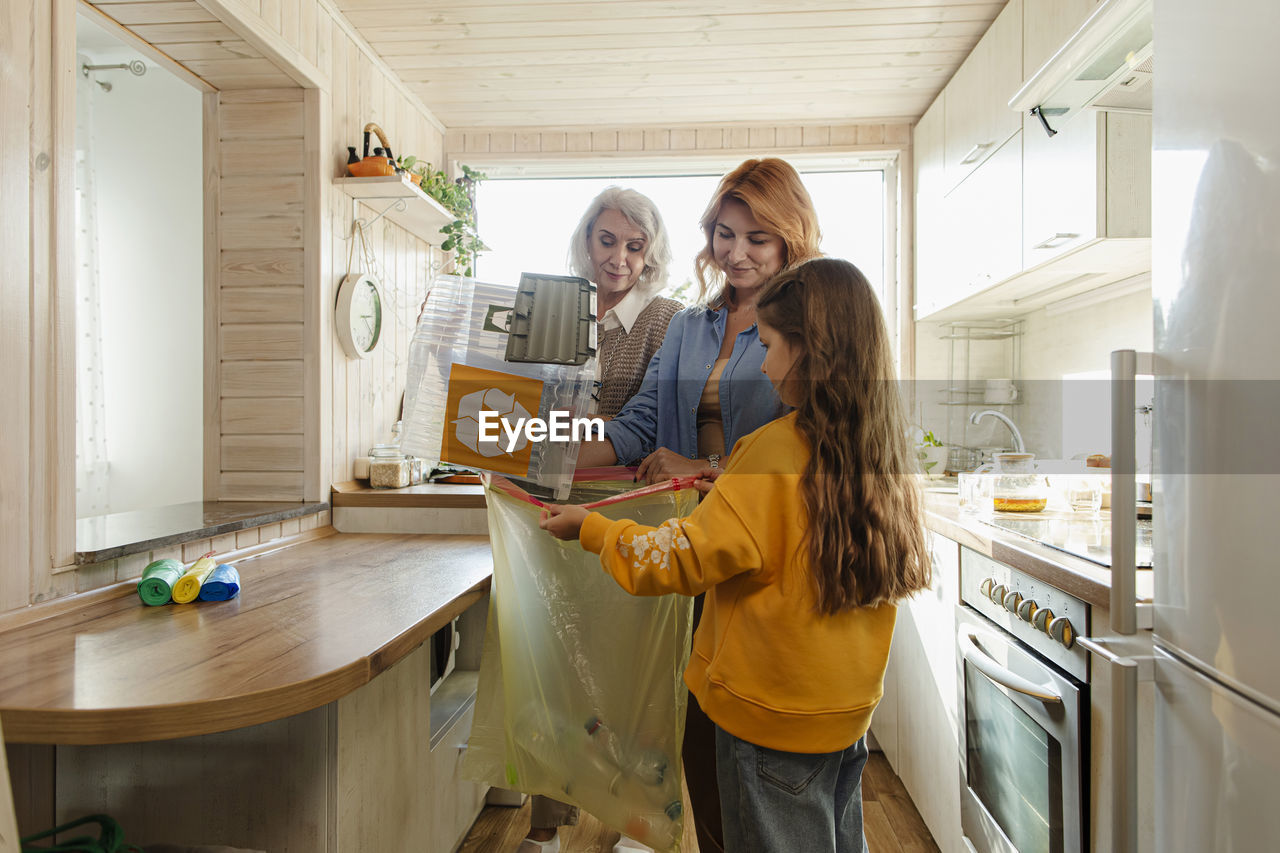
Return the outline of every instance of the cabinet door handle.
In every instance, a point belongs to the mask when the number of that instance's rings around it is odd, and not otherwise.
[[[1077,239],[1080,235],[1076,233],[1059,232],[1048,238],[1033,246],[1033,249],[1045,249],[1056,248],[1071,240]]]
[[[960,161],[960,165],[974,163],[981,155],[984,151],[994,145],[994,142],[976,143]]]

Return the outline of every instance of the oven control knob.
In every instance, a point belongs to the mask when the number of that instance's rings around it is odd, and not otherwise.
[[[988,577],[981,582],[980,589],[980,593],[985,597],[990,599],[995,582],[993,578]]]
[[[990,599],[995,603],[999,605],[1003,605],[1003,600],[1008,590],[1003,584],[999,584],[994,586],[989,596]]]
[[[1055,617],[1053,611],[1047,607],[1036,609],[1032,615],[1032,624],[1035,628],[1048,634],[1049,632],[1049,626]]]
[[[1023,599],[1020,593],[1015,590],[1007,592],[1003,599],[1003,605],[1005,609],[1012,613],[1016,613]]]
[[[1049,635],[1054,639],[1060,643],[1066,648],[1070,649],[1074,643],[1075,639],[1074,629],[1067,617],[1059,617],[1049,622]]]
[[[1019,617],[1024,621],[1031,624],[1039,608],[1038,603],[1033,599],[1024,599],[1020,604],[1017,611]]]

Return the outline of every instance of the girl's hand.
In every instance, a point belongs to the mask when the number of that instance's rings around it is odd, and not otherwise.
[[[714,482],[724,470],[720,468],[705,468],[697,472],[698,479],[694,481],[692,486],[704,496],[714,488]]]
[[[643,460],[637,470],[635,480],[652,484],[678,477],[693,476],[708,468],[707,460],[689,459],[664,447],[656,450]]]
[[[544,510],[539,522],[539,526],[560,540],[577,540],[583,523],[590,511],[579,505],[551,505]]]

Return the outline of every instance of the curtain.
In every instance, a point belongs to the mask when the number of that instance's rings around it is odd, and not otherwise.
[[[92,79],[78,73],[76,95],[77,115],[75,165],[76,231],[76,300],[75,323],[76,349],[76,497],[77,519],[109,513],[109,468],[106,437],[106,403],[103,378],[103,355],[96,194],[94,189],[93,126],[92,116],[96,100],[107,96]],[[83,55],[78,55],[77,67],[93,61]]]

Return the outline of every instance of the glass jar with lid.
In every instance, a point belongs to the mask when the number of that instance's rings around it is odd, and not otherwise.
[[[369,478],[371,488],[401,488],[409,485],[411,469],[409,461],[401,452],[397,444],[380,444],[374,446],[370,452]]]

